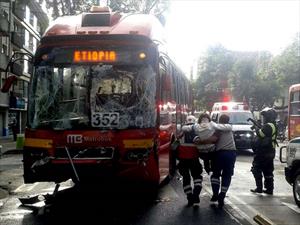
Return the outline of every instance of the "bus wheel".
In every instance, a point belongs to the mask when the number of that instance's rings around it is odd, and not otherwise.
[[[299,208],[300,206],[300,172],[298,172],[294,180],[293,185],[293,193],[295,201]]]

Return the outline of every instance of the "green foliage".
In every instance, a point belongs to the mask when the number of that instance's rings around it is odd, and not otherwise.
[[[45,0],[47,9],[51,12],[52,12],[52,18],[55,19],[60,16],[70,15],[74,15],[79,14],[79,13],[88,11],[92,5],[93,5],[98,1],[88,0],[89,1],[81,0],[63,0],[65,1],[57,0]],[[40,1],[40,3],[42,2],[44,1]]]
[[[263,79],[257,76],[253,84],[252,90],[249,96],[250,96],[250,104],[253,110],[257,110],[259,111],[265,107],[267,106],[272,107],[276,99],[279,97],[280,91],[278,82],[275,80]]]
[[[300,49],[299,36],[297,36],[291,45],[286,48],[281,55],[274,58],[270,52],[263,51],[259,52],[236,52],[230,51],[219,45],[209,48],[204,57],[199,58],[198,69],[198,77],[195,83],[196,102],[201,109],[210,110],[213,103],[218,101],[222,101],[225,97],[230,100],[235,101],[246,101],[254,110],[259,110],[266,106],[273,106],[276,99],[280,98],[285,89],[295,83],[300,83]]]
[[[201,58],[198,64],[199,71],[198,72],[199,76],[196,82],[195,94],[197,99],[199,103],[198,107],[208,110],[211,108],[213,102],[220,101],[220,96],[224,95],[224,91],[228,88],[227,78],[230,71],[233,65],[233,60],[232,53],[228,51],[222,46],[215,46],[208,49],[205,57]]]
[[[109,0],[109,5],[113,11],[117,11],[127,13],[134,13],[139,12],[137,13],[151,14],[160,15],[166,10],[169,8],[170,1],[168,0],[111,0],[110,2]]]
[[[287,88],[291,85],[296,83],[300,83],[300,33],[298,33],[291,44],[283,51],[281,55],[277,56],[274,60],[272,66],[273,72],[281,85],[282,88]]]
[[[162,15],[163,12],[169,8],[170,0],[108,0],[107,2],[109,7],[114,11],[126,13],[141,13],[158,15]],[[55,19],[60,16],[71,15],[75,15],[84,12],[88,12],[92,5],[97,5],[99,1],[95,0],[63,0],[65,1],[59,0],[39,0],[40,5],[45,1],[47,8],[52,14],[52,18]]]

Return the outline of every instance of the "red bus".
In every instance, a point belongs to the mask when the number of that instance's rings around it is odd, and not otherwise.
[[[151,15],[136,14],[121,16],[120,14],[111,12],[108,7],[93,7],[89,13],[59,18],[47,30],[42,38],[34,57],[34,72],[32,76],[29,90],[28,117],[24,147],[24,183],[31,183],[39,181],[49,181],[60,182],[71,178],[76,181],[105,180],[105,179],[143,182],[156,185],[174,173],[176,161],[170,147],[176,136],[176,125],[183,123],[187,113],[191,108],[192,98],[190,82],[183,73],[167,55],[163,27],[157,18]]]
[[[295,84],[289,87],[289,96],[288,115],[288,139],[290,140],[296,137],[300,137],[300,82],[299,84]]]

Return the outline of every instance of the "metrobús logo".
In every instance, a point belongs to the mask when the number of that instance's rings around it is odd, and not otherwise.
[[[82,136],[82,135],[73,134],[71,135],[67,135],[67,143],[76,143],[74,144],[78,143],[82,143],[82,139],[83,141]]]
[[[111,137],[107,136],[84,136],[80,134],[70,134],[68,135],[67,136],[67,143],[77,144],[85,142],[109,142],[111,141]]]
[[[110,142],[111,140],[112,139],[108,136],[86,136],[84,137],[83,138],[84,142]]]

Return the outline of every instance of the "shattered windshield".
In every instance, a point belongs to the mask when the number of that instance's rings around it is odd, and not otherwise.
[[[92,67],[91,74],[92,80],[90,100],[91,104],[91,113],[92,117],[91,122],[93,127],[115,127],[122,129],[135,127],[142,128],[154,127],[156,119],[155,99],[156,89],[155,73],[150,66],[138,67],[123,66],[115,67],[108,65],[103,66],[96,66]]]
[[[34,76],[31,85],[29,104],[29,124],[31,128],[46,127],[64,129],[72,128],[73,126],[88,125],[88,120],[87,89],[87,78],[89,71],[89,67],[80,66],[76,66],[65,68],[60,68],[48,66],[41,66],[36,68]]]
[[[156,87],[155,74],[153,70],[150,66],[138,66],[140,67],[126,66],[98,65],[91,66],[83,66],[58,67],[48,66],[37,66],[32,80],[30,89],[29,110],[29,127],[34,128],[69,129],[91,128],[98,129],[117,129],[154,127],[156,119],[155,100]]]

